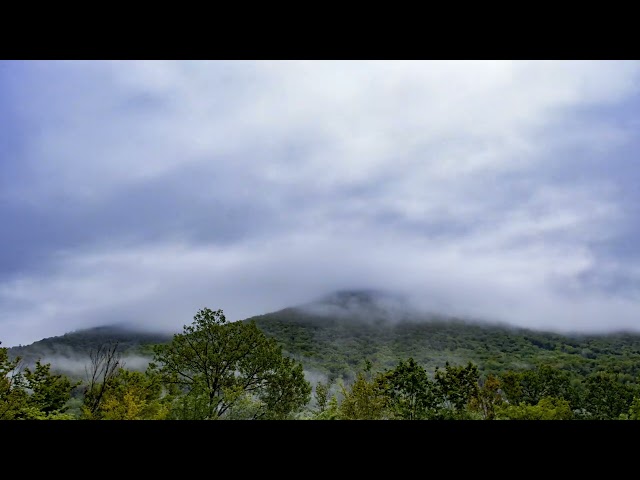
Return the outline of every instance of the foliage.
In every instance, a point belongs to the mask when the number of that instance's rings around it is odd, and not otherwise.
[[[479,373],[477,365],[469,361],[466,366],[457,366],[451,365],[447,362],[444,369],[437,368],[435,374],[435,386],[436,394],[439,399],[439,410],[437,414],[437,418],[446,419],[459,419],[468,418],[472,410],[467,408],[472,402],[477,401],[479,390]]]
[[[569,420],[573,418],[573,413],[570,405],[568,401],[561,398],[553,397],[543,397],[534,405],[523,402],[517,405],[509,405],[505,404],[496,408],[496,419],[525,420]]]
[[[476,396],[472,398],[469,403],[469,407],[471,411],[478,412],[481,418],[487,420],[493,420],[496,416],[496,411],[500,406],[504,404],[504,399],[501,393],[500,385],[501,386],[500,380],[495,376],[490,374],[484,381],[479,384],[479,388]]]
[[[430,381],[427,371],[412,358],[405,361],[400,361],[396,367],[381,374],[378,378],[384,394],[387,398],[387,406],[393,418],[397,419],[410,420],[434,418],[436,411],[436,402],[435,385]]]
[[[153,375],[119,368],[117,372],[109,381],[110,388],[106,390],[98,410],[91,417],[106,420],[155,420],[168,418],[169,412],[169,406],[170,396],[163,396],[163,389],[158,377]]]
[[[345,420],[378,420],[386,418],[386,398],[384,392],[379,383],[372,378],[371,371],[371,364],[367,363],[364,371],[359,371],[355,381],[349,386],[341,385],[343,399],[339,406],[339,418]]]
[[[625,414],[621,414],[620,419],[633,420],[640,420],[640,397],[634,395],[634,397],[629,408],[629,412]]]
[[[30,393],[29,398],[30,405],[40,411],[46,417],[55,417],[65,413],[68,409],[67,404],[71,395],[71,391],[77,387],[79,383],[72,383],[66,376],[59,374],[51,374],[51,364],[43,364],[38,360],[33,371],[27,367],[24,369],[24,382],[25,386]]]
[[[507,371],[524,371],[547,365],[565,372],[572,380],[581,379],[600,370],[615,372],[637,378],[640,374],[640,335],[631,333],[600,335],[566,335],[508,327],[503,325],[477,322],[467,322],[453,318],[432,317],[410,318],[398,321],[377,322],[312,314],[302,309],[290,308],[255,317],[245,320],[255,322],[264,333],[276,339],[286,353],[304,364],[306,369],[320,372],[328,376],[350,380],[355,378],[357,367],[368,358],[375,368],[381,370],[394,367],[399,361],[412,358],[430,373],[446,363],[465,364],[471,360],[485,376],[491,374],[495,376]],[[545,392],[539,392],[527,401],[538,401]],[[577,398],[568,398],[571,394],[567,392],[561,395],[575,405]]]
[[[31,346],[0,349],[0,418],[71,418],[83,405],[84,418],[257,419],[304,418],[322,419],[373,418],[411,419],[559,419],[640,419],[640,335],[628,333],[605,335],[565,335],[443,318],[402,319],[396,322],[317,315],[293,308],[229,324],[222,313],[203,309],[194,318],[194,323],[174,338],[115,328],[90,329],[36,342]],[[132,376],[123,373],[119,356],[114,356],[105,371],[95,362],[82,390],[52,366],[39,361],[42,356],[93,352],[112,341],[119,341],[118,355],[133,351],[155,360],[152,368]],[[314,403],[310,406],[311,388],[304,375],[303,368],[330,380],[316,385]],[[368,367],[358,371],[365,359]]]
[[[619,373],[603,372],[599,372],[588,377],[584,383],[584,394],[581,405],[581,416],[585,418],[599,420],[612,420],[622,418],[632,409],[634,398],[638,395],[639,389],[638,385],[624,382]]]
[[[318,420],[340,420],[340,409],[338,401],[336,396],[332,396],[328,402],[327,407],[323,410],[312,417],[313,419]]]
[[[532,369],[517,371],[507,371],[500,375],[502,388],[508,401],[513,404],[524,403],[530,405],[535,405],[544,397],[555,397],[570,400],[574,397],[569,374],[566,372],[548,365],[540,365]]]
[[[78,385],[73,383],[63,375],[55,375],[51,373],[50,364],[44,364],[37,360],[33,370],[27,367],[20,371],[21,358],[9,359],[7,348],[0,348],[0,419],[69,419],[74,418],[66,413],[67,403],[71,395],[71,391]]]
[[[157,373],[165,385],[178,387],[181,394],[175,399],[174,412],[179,418],[212,419],[224,418],[281,419],[292,416],[309,402],[311,397],[311,386],[304,376],[301,364],[284,355],[277,342],[260,331],[253,322],[228,322],[222,311],[205,308],[198,311],[192,324],[184,326],[182,334],[176,334],[169,344],[155,345],[154,350],[154,362],[149,365],[149,372]]]
[[[0,347],[0,420],[7,420],[19,418],[22,411],[26,405],[28,396],[26,392],[22,387],[22,378],[18,370],[21,359],[20,357],[10,361],[8,354],[8,349]]]

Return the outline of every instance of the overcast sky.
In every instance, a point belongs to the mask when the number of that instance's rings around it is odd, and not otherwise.
[[[640,61],[131,61],[0,61],[0,340],[4,346],[23,344],[81,328],[124,321],[178,331],[202,308],[222,309],[231,321],[310,301],[335,289],[374,288],[404,292],[416,305],[429,310],[507,322],[519,326],[566,331],[640,330]]]

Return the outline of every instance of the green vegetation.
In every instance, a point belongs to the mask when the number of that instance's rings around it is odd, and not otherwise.
[[[193,323],[171,337],[145,334],[113,328],[78,332],[37,342],[34,347],[0,348],[0,419],[84,419],[107,420],[160,419],[439,420],[640,420],[640,335],[621,333],[606,335],[565,335],[438,318],[405,319],[394,323],[312,315],[293,308],[236,322],[228,322],[222,312],[205,308],[196,313]],[[35,354],[44,351],[87,356],[83,380],[71,379]],[[127,367],[122,356],[132,352],[149,358],[147,370],[135,370]],[[25,352],[32,362],[25,362],[16,352]]]
[[[176,396],[177,407],[172,410],[178,418],[199,419],[238,418],[261,419],[288,419],[310,401],[311,385],[305,380],[302,365],[282,354],[281,348],[274,339],[264,335],[253,322],[227,322],[222,310],[214,311],[206,308],[197,312],[192,325],[184,326],[183,334],[176,334],[169,344],[157,345],[154,349],[154,361],[149,368],[150,373],[157,374],[165,386],[177,388],[180,394]]]
[[[564,335],[476,322],[466,322],[458,319],[424,318],[409,319],[396,322],[368,322],[359,320],[330,318],[307,313],[292,308],[251,318],[264,333],[277,339],[286,353],[301,362],[307,370],[320,372],[332,379],[354,380],[357,366],[362,365],[365,359],[371,361],[374,371],[394,367],[401,360],[412,358],[432,374],[446,363],[457,364],[475,363],[484,375],[492,374],[496,375],[507,370],[532,369],[544,364],[582,377],[599,371],[619,373],[629,380],[640,376],[640,334],[618,333],[606,335]]]
[[[20,369],[21,358],[10,360],[6,348],[0,348],[0,420],[23,419],[27,420],[44,419],[70,419],[74,417],[65,413],[68,409],[67,403],[71,397],[71,391],[78,386],[72,383],[69,379],[62,375],[55,375],[51,373],[49,364],[43,364],[37,361],[33,370],[27,367]]]

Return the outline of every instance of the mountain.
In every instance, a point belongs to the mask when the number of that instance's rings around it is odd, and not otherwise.
[[[512,369],[530,368],[544,362],[583,376],[600,369],[609,369],[637,378],[640,373],[640,334],[620,333],[605,335],[569,335],[511,327],[506,325],[421,312],[414,308],[403,296],[370,290],[336,292],[310,303],[250,318],[268,335],[275,337],[287,353],[301,362],[308,371],[318,372],[330,378],[351,378],[357,370],[364,367],[365,360],[370,361],[375,369],[394,368],[399,361],[411,357],[431,371],[446,364],[465,364],[471,360],[486,374]]]
[[[582,376],[600,370],[616,371],[636,380],[640,374],[640,334],[620,333],[605,335],[565,335],[424,313],[413,308],[406,298],[393,293],[373,290],[347,290],[335,292],[308,303],[249,318],[241,321],[253,321],[266,334],[275,338],[286,353],[302,363],[309,375],[335,379],[339,378],[350,379],[369,360],[375,369],[394,368],[399,361],[412,357],[430,371],[449,363],[462,365],[472,360],[485,375],[511,369],[530,368],[543,362]],[[52,364],[52,368],[63,371],[80,367],[78,361],[87,359],[89,351],[102,343],[117,341],[128,366],[143,365],[151,358],[151,345],[171,341],[172,334],[141,332],[128,327],[112,325],[73,332],[41,340],[30,345],[10,348],[10,356],[20,355],[30,362],[40,358]]]
[[[407,298],[400,294],[380,290],[368,289],[360,290],[343,290],[333,292],[316,300],[293,308],[298,312],[314,316],[371,323],[383,323],[425,316],[410,304]]]
[[[169,342],[173,334],[143,331],[127,325],[115,324],[79,330],[59,336],[45,338],[26,346],[19,346],[8,348],[10,358],[21,357],[25,365],[29,366],[34,364],[36,360],[51,364],[53,370],[74,377],[82,376],[89,361],[89,353],[102,345],[117,344],[126,368],[143,370],[151,357],[151,346],[155,344]]]

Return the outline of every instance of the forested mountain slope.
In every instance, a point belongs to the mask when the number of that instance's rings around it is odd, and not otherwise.
[[[307,371],[317,372],[334,379],[342,378],[349,379],[369,360],[375,369],[391,368],[401,360],[413,358],[430,372],[446,363],[462,364],[472,360],[484,375],[512,369],[524,369],[546,364],[584,376],[597,371],[617,372],[636,379],[640,374],[640,334],[619,332],[606,335],[564,335],[422,313],[404,308],[402,301],[392,296],[370,291],[340,292],[311,303],[245,319],[245,323],[253,320],[263,332],[276,338],[286,353],[302,363]],[[151,356],[151,345],[171,341],[172,334],[143,332],[127,327],[113,325],[71,332],[61,336],[43,339],[30,345],[10,348],[10,356],[21,356],[28,363],[40,358],[52,362],[52,368],[56,370],[56,358],[86,358],[90,350],[102,344],[117,342],[122,353],[127,355]]]
[[[391,368],[403,359],[413,358],[430,372],[446,363],[459,364],[474,362],[485,375],[511,369],[523,369],[542,364],[547,364],[582,375],[601,370],[623,373],[636,378],[640,373],[640,334],[620,332],[603,335],[570,335],[515,328],[503,325],[411,312],[399,313],[398,308],[385,316],[384,308],[375,309],[375,298],[360,294],[356,301],[345,294],[341,298],[349,307],[322,310],[319,306],[291,308],[251,318],[266,333],[278,339],[284,350],[300,361],[309,369],[319,370],[332,377],[351,376],[367,359],[377,368]],[[372,315],[360,315],[354,304],[361,303]]]

